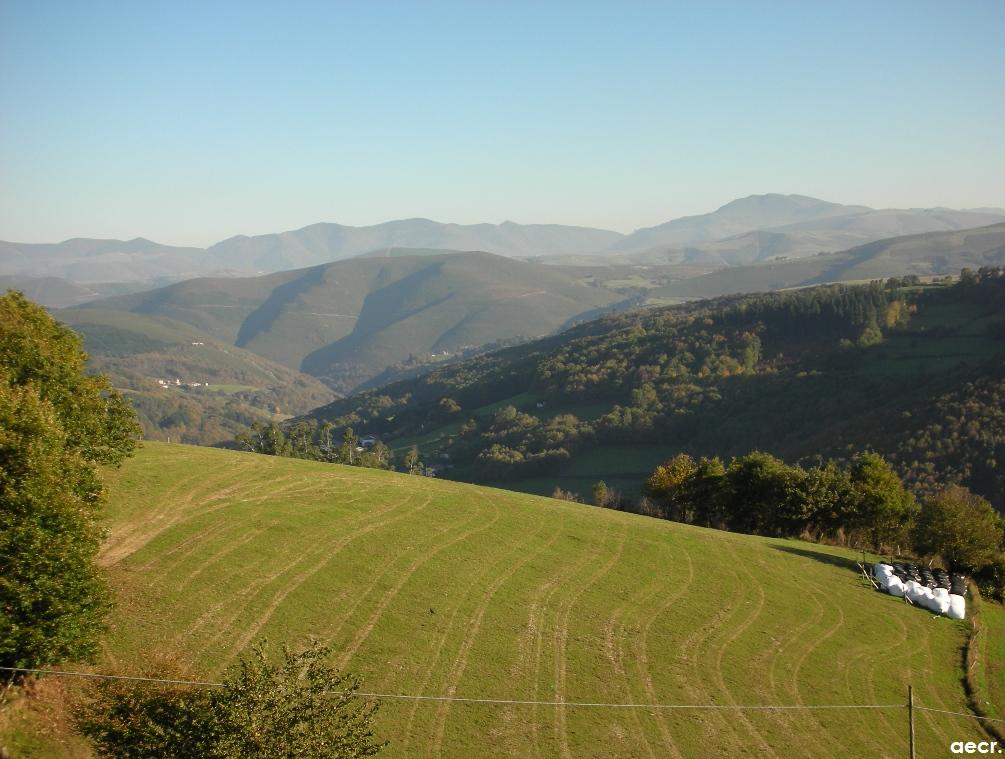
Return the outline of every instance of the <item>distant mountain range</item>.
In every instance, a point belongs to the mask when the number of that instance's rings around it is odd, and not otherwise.
[[[726,268],[650,290],[650,297],[684,299],[707,298],[740,293],[760,292],[835,282],[865,281],[912,274],[922,276],[958,274],[961,269],[1005,265],[1005,222],[974,229],[911,235],[876,241],[844,251],[776,262]]]
[[[193,327],[215,338],[323,379],[339,391],[349,391],[398,363],[443,360],[465,350],[506,339],[535,337],[550,334],[575,319],[598,313],[625,298],[608,288],[587,286],[559,267],[549,267],[482,252],[429,254],[425,255],[356,258],[330,264],[251,278],[205,278],[189,280],[151,291],[93,302],[83,308],[167,318]]]
[[[140,237],[130,241],[77,239],[52,244],[0,243],[0,274],[7,276],[61,278],[77,285],[114,282],[144,283],[149,286],[200,276],[231,276],[269,273],[330,263],[361,255],[393,255],[399,250],[482,251],[515,258],[537,258],[546,263],[683,265],[683,274],[696,264],[707,269],[750,264],[784,256],[792,258],[845,249],[891,236],[971,228],[1005,221],[1005,209],[952,210],[942,209],[875,210],[864,206],[838,204],[800,195],[764,194],[736,200],[709,214],[684,217],[625,235],[610,230],[560,225],[523,225],[514,223],[459,225],[412,218],[363,227],[323,223],[281,233],[230,238],[206,248],[165,246]]]

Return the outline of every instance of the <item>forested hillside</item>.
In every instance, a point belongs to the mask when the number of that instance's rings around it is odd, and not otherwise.
[[[53,312],[56,318],[70,326],[83,337],[90,372],[105,373],[136,409],[146,439],[211,445],[227,442],[256,422],[281,421],[333,399],[334,393],[320,381],[242,349],[221,342],[185,324],[168,319],[154,319],[140,315],[112,311],[70,309]]]
[[[1005,446],[1005,279],[999,269],[966,270],[959,283],[921,286],[914,277],[858,286],[835,285],[781,293],[725,298],[602,318],[554,337],[488,355],[328,405],[311,416],[382,437],[394,448],[418,447],[421,457],[445,476],[546,493],[559,486],[585,495],[598,479],[633,494],[654,465],[676,451],[731,457],[757,448],[793,460],[822,456],[841,458],[870,447],[884,454],[916,488],[923,491],[940,482],[960,482],[1002,506]]]

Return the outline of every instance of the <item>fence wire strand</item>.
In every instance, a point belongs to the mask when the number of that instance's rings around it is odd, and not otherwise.
[[[788,705],[734,704],[669,704],[586,702],[506,699],[364,692],[356,692],[357,696],[365,699],[463,703],[474,704],[585,708],[604,708],[670,710],[724,710],[753,711],[906,709],[908,704],[810,704]],[[0,667],[0,671],[16,674],[33,674],[63,676],[102,680],[139,682],[148,684],[202,687],[227,687],[225,683],[210,681],[171,679],[70,671],[6,667]],[[943,709],[936,709],[915,704],[913,708],[920,711],[958,716],[988,722],[1005,724],[1005,720]]]

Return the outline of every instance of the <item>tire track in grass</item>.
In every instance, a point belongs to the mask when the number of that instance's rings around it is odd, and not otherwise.
[[[796,643],[806,643],[805,633],[809,630],[817,630],[827,615],[827,595],[821,591],[816,583],[803,580],[801,574],[786,572],[786,579],[795,585],[795,591],[801,598],[812,602],[814,609],[812,616],[806,616],[801,624],[790,630],[783,643],[775,648],[768,671],[768,681],[772,700],[776,703],[787,703],[791,698],[798,704],[804,704],[799,687],[799,671],[809,656],[843,625],[844,616],[840,606],[836,606],[839,616],[838,623],[804,648],[790,671],[784,692],[780,693],[776,673],[779,662],[791,660],[786,654]],[[791,713],[777,712],[778,722],[785,724],[792,734],[805,734],[808,722],[812,721],[822,733],[824,741],[836,742],[841,749],[840,755],[849,756],[854,754],[821,723],[814,712],[810,711],[796,716]]]
[[[657,596],[664,586],[657,575],[648,585],[640,587],[635,593],[624,599],[620,605],[616,607],[604,628],[604,649],[616,676],[623,684],[622,692],[625,702],[636,702],[625,664],[624,644],[627,637],[627,627],[622,618],[626,613],[630,605],[637,606],[649,602],[651,598]],[[647,736],[639,710],[631,709],[629,717],[634,723],[646,752],[652,759],[656,759],[656,754]]]
[[[648,651],[648,641],[651,630],[656,620],[677,603],[690,589],[694,580],[694,566],[690,554],[686,549],[682,549],[687,565],[687,576],[684,582],[658,606],[652,612],[645,620],[641,627],[636,665],[650,703],[661,703],[654,684]],[[654,714],[665,748],[671,754],[679,757],[683,756],[672,736],[664,710],[655,710]]]
[[[225,514],[217,520],[140,564],[135,564],[129,568],[139,572],[149,571],[157,564],[160,575],[169,575],[175,567],[183,563],[200,549],[202,542],[226,532],[228,528],[232,531],[244,533],[244,527]],[[296,489],[291,486],[274,491],[270,496],[260,496],[242,499],[238,502],[240,505],[265,500],[270,497],[287,496]],[[205,516],[221,511],[221,507],[208,511],[198,512],[188,515],[190,518],[177,521],[170,529],[184,525],[193,517]],[[232,498],[227,506],[237,505]],[[232,494],[236,497],[241,494],[237,492]],[[259,528],[258,533],[263,532]]]
[[[217,501],[224,500],[225,504],[201,513],[207,514],[229,505],[226,501],[241,485],[235,484],[219,490],[214,487],[233,478],[235,473],[231,471],[212,480],[212,484],[199,491],[190,491],[185,498],[178,503],[161,509],[153,519],[146,520],[114,544],[107,543],[98,561],[100,566],[111,566],[137,552],[160,534],[182,522],[187,521],[191,510],[200,508]],[[207,490],[213,491],[196,502],[197,493],[202,494]]]
[[[130,542],[134,535],[145,528],[149,528],[150,523],[160,520],[170,508],[178,494],[191,484],[200,482],[203,478],[197,473],[173,483],[164,491],[160,495],[153,510],[148,513],[144,512],[142,521],[133,518],[117,526],[111,528],[103,544],[97,560],[99,566],[109,566],[117,562],[121,558],[118,554],[129,555],[122,552],[121,546]]]
[[[733,556],[741,570],[749,578],[749,586],[757,589],[757,600],[753,610],[733,631],[719,647],[715,657],[715,663],[714,672],[725,698],[733,705],[737,703],[733,697],[725,681],[723,666],[723,662],[727,649],[743,635],[754,623],[759,617],[765,606],[765,593],[763,587],[754,575],[738,557],[734,543],[729,541],[729,551]],[[775,751],[756,728],[748,717],[741,711],[737,711],[735,719],[743,724],[749,732],[761,745],[762,755],[778,756]]]
[[[530,700],[537,700],[540,694],[539,683],[544,642],[544,617],[550,600],[568,578],[577,576],[586,567],[596,562],[602,554],[611,522],[606,519],[604,539],[592,545],[593,549],[583,554],[577,561],[559,565],[559,570],[535,590],[529,605],[526,632],[518,641],[517,676],[525,674],[532,668]],[[529,714],[527,721],[530,729],[531,747],[535,756],[541,756],[538,738],[539,714],[542,707],[533,706],[526,709]]]
[[[929,687],[929,679],[926,675],[935,670],[934,665],[932,647],[932,636],[926,632],[924,643],[924,657],[926,665],[925,672],[926,676],[922,678],[922,683],[925,688],[925,702],[930,697],[932,701],[922,704],[936,708],[961,712],[969,712],[962,692],[962,680],[964,673],[961,667],[959,675],[961,702],[952,706],[947,704],[938,688]],[[942,746],[948,746],[954,740],[958,740],[960,736],[952,737],[941,728],[945,721],[940,718],[946,715],[939,715],[928,712],[922,712],[936,734],[942,739]],[[942,624],[948,620],[927,610],[930,624]],[[983,732],[976,719],[971,722],[979,735]],[[959,661],[961,657],[958,652],[954,651],[955,658]],[[960,641],[961,649],[964,643]]]
[[[892,664],[900,659],[906,659],[909,665],[915,651],[905,651],[905,645],[909,642],[910,636],[906,625],[899,615],[893,614],[890,619],[895,620],[901,631],[901,636],[899,640],[886,645],[880,654],[886,658],[886,664]],[[880,703],[875,682],[876,667],[874,663],[876,657],[870,650],[865,656],[868,664],[864,668],[862,679],[867,684],[869,703]],[[891,735],[902,733],[903,728],[902,722],[893,718],[884,710],[879,710],[878,715]],[[897,652],[896,656],[890,656],[888,652]],[[850,682],[846,677],[846,683],[850,690]]]
[[[421,694],[426,692],[440,658],[456,622],[464,603],[473,589],[482,585],[484,576],[492,577],[497,575],[496,564],[487,567],[469,583],[454,609],[442,634],[439,638],[435,653],[416,692]],[[411,745],[414,721],[421,704],[414,702],[410,706],[408,718],[404,732],[403,750],[407,753]],[[524,549],[521,543],[515,543],[515,551],[507,552],[498,563],[508,565],[511,554],[520,552]],[[553,538],[549,541],[549,545],[555,542],[563,527],[565,518],[563,512],[562,521]],[[549,524],[544,520],[540,520],[539,528],[535,533],[535,537]]]
[[[875,686],[876,659],[874,646],[866,644],[860,647],[843,665],[843,675],[845,692],[849,703],[880,703],[890,698],[880,699]],[[879,729],[868,731],[869,738],[876,756],[883,756],[890,744],[888,734],[896,733],[887,710],[876,710],[870,717],[885,728],[881,737]],[[907,640],[907,631],[902,621],[894,614],[884,618],[891,623],[895,622],[901,633],[900,639],[895,641],[891,636],[883,636],[884,648],[898,648]],[[859,672],[858,679],[864,686],[864,691],[857,692],[852,686],[851,679],[853,672]],[[862,667],[858,666],[860,661],[866,662]]]
[[[837,621],[831,625],[820,635],[815,638],[799,657],[790,674],[789,683],[797,704],[804,704],[799,687],[801,670],[811,655],[837,633],[844,626],[845,616],[840,603],[832,604],[837,613]],[[827,730],[812,711],[808,711],[803,714],[801,725],[804,733],[806,722],[812,720],[824,735],[841,748],[840,755],[845,756],[850,756],[851,752],[840,740],[838,736],[833,734]],[[816,602],[821,609],[825,608],[822,603]],[[825,614],[821,614],[817,624],[822,620]],[[819,590],[814,590],[813,595],[820,594]]]
[[[178,633],[173,641],[177,644],[186,639],[190,639],[203,627],[214,619],[227,606],[235,601],[240,602],[245,599],[252,598],[272,582],[322,554],[339,550],[359,537],[364,536],[377,529],[400,520],[428,506],[429,499],[416,508],[407,511],[407,506],[415,495],[410,493],[403,500],[390,503],[382,508],[361,513],[337,526],[346,531],[325,542],[316,544],[310,549],[301,553],[294,561],[270,573],[264,573],[239,592],[224,598],[201,614],[192,624]],[[241,573],[268,568],[274,557],[263,555],[259,561],[250,567],[237,567],[220,580],[229,579]],[[234,624],[246,607],[246,603],[241,605],[237,609],[203,648],[207,648],[229,630],[230,625]],[[381,522],[381,518],[393,514]]]
[[[231,652],[223,659],[228,663],[256,637],[271,617],[288,596],[331,563],[332,559],[347,545],[368,533],[423,510],[431,504],[432,497],[428,496],[419,508],[395,518],[389,519],[382,523],[362,528],[355,536],[339,542],[327,552],[313,552],[311,558],[322,553],[321,559],[293,578],[275,595],[264,610],[231,647]]]
[[[521,569],[533,559],[542,554],[555,543],[559,536],[557,530],[545,543],[541,544],[531,553],[525,553],[519,561],[510,564],[507,570],[497,575],[495,580],[487,587],[480,600],[476,610],[467,627],[466,632],[451,669],[447,676],[447,684],[443,694],[453,697],[456,692],[468,664],[471,650],[480,631],[483,619],[492,599],[507,582]],[[447,716],[451,705],[450,702],[440,702],[436,714],[436,725],[434,739],[430,753],[435,756],[441,753]],[[535,537],[548,526],[542,521],[540,528],[534,533]]]
[[[470,529],[437,546],[434,550],[424,554],[414,561],[400,578],[385,594],[367,621],[358,632],[353,641],[343,652],[337,663],[338,669],[345,669],[349,662],[369,636],[390,604],[419,568],[430,561],[436,555],[476,534],[489,530],[501,517],[501,512],[497,502],[490,501],[494,507],[494,514],[492,519],[478,527]],[[473,521],[479,521],[481,509],[463,523],[467,524]]]
[[[266,534],[276,525],[272,523],[252,530],[242,530],[239,524],[234,526],[235,530],[240,532],[240,537],[226,542],[214,553],[200,560],[191,571],[179,579],[179,583],[175,588],[176,592],[182,592],[204,574],[241,549],[261,536]],[[258,569],[270,560],[267,554],[263,554],[257,561],[251,564],[242,565],[234,563],[229,570],[222,571],[214,577],[217,583],[223,580],[227,580],[241,573],[256,574]],[[314,511],[325,512],[327,508],[323,506]],[[170,574],[169,570],[161,570],[161,574]],[[360,499],[353,499],[353,503]],[[218,604],[218,609],[223,607]]]
[[[129,568],[137,572],[146,572],[150,570],[156,565],[162,574],[169,574],[173,568],[183,563],[201,548],[203,541],[216,538],[236,526],[225,517],[214,521],[180,541],[170,548],[165,550],[141,563],[134,564]],[[177,527],[185,523],[178,523]]]
[[[624,524],[617,550],[609,556],[608,560],[589,577],[567,601],[558,615],[554,638],[555,644],[554,664],[555,682],[555,700],[559,702],[565,701],[565,694],[567,687],[567,646],[569,634],[569,616],[577,601],[595,584],[606,575],[622,555],[628,534],[628,527]],[[560,752],[565,759],[571,759],[572,755],[568,742],[567,719],[566,709],[557,705],[556,710],[555,734],[560,746]]]
[[[193,583],[196,579],[244,546],[277,526],[276,521],[264,526],[250,530],[245,530],[240,523],[234,525],[236,531],[242,533],[241,537],[235,540],[227,541],[219,550],[200,561],[197,567],[185,577],[181,581],[177,589],[183,590]],[[239,566],[229,572],[225,572],[221,575],[228,578],[243,570]],[[314,512],[327,512],[327,504],[313,509]],[[261,561],[252,567],[259,566],[268,559],[263,556]],[[353,503],[361,499],[355,498],[345,503]],[[302,515],[311,512],[301,512]]]
[[[703,620],[697,619],[697,612],[707,610],[707,605],[699,608],[691,621],[692,634],[683,639],[678,648],[681,662],[689,671],[680,678],[680,685],[691,703],[717,703],[717,697],[706,688],[697,688],[696,684],[708,682],[707,666],[700,655],[702,649],[715,632],[729,623],[742,611],[741,605],[742,601],[740,575],[730,567],[732,581],[721,580],[714,585],[723,590],[727,588],[734,591],[734,596],[717,597],[711,615]],[[748,744],[741,735],[736,726],[722,711],[716,710],[708,714],[699,714],[693,719],[700,720],[707,740],[717,739],[721,741],[728,736],[732,737],[733,743],[731,748],[739,750]],[[731,539],[724,535],[723,540]]]

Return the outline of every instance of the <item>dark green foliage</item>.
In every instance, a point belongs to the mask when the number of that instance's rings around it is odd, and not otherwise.
[[[236,440],[237,444],[249,451],[266,455],[282,456],[373,468],[391,469],[391,452],[383,442],[379,441],[360,451],[359,440],[351,428],[344,428],[340,444],[334,437],[334,425],[327,423],[319,424],[313,420],[299,420],[284,428],[274,423],[263,424],[255,422],[248,433],[239,434]]]
[[[450,454],[452,478],[519,485],[524,479],[548,477],[562,487],[583,486],[574,459],[596,446],[629,454],[634,446],[663,447],[708,456],[738,456],[754,448],[791,461],[820,455],[847,463],[853,450],[878,450],[916,493],[925,494],[947,482],[960,482],[1005,509],[1005,380],[1005,342],[993,337],[994,325],[1005,320],[1005,279],[997,269],[979,270],[960,285],[919,286],[911,280],[858,286],[829,286],[789,292],[735,297],[604,317],[556,336],[442,368],[425,376],[335,402],[313,413],[319,418],[392,440],[443,430],[437,451]],[[456,401],[468,421],[446,420],[438,406],[445,397]],[[504,416],[482,409],[514,406]],[[614,480],[618,469],[594,473]],[[639,471],[624,471],[623,478],[641,479]]]
[[[870,536],[873,547],[878,550],[884,546],[907,546],[909,542],[909,532],[918,508],[914,496],[908,492],[890,464],[876,453],[864,453],[854,458],[850,471],[854,508],[850,527],[866,530]]]
[[[67,659],[89,659],[95,652],[95,644],[110,597],[93,564],[101,538],[96,519],[103,491],[94,467],[70,446],[52,406],[41,399],[34,386],[14,387],[0,380],[0,666],[34,668]]]
[[[916,503],[886,461],[876,454],[868,453],[857,456],[846,471],[832,462],[809,468],[788,464],[768,454],[756,451],[732,460],[727,468],[719,459],[694,459],[687,454],[680,454],[659,465],[644,483],[643,491],[664,518],[734,531],[771,536],[834,536],[839,532],[857,541],[866,541],[877,547],[907,545],[907,536],[916,514]]]
[[[86,376],[80,340],[72,331],[54,322],[44,310],[13,291],[0,298],[0,665],[35,668],[66,659],[86,659],[94,654],[96,638],[109,605],[109,595],[93,563],[102,537],[97,521],[104,494],[97,466],[118,464],[133,451],[138,430],[131,408],[102,376]]]
[[[955,485],[926,500],[920,508],[888,462],[876,453],[857,454],[846,469],[831,461],[809,468],[788,464],[768,454],[756,452],[734,459],[726,468],[719,459],[693,459],[689,454],[678,454],[658,466],[644,483],[641,513],[704,526],[761,535],[835,540],[900,554],[912,550],[918,555],[939,557],[949,568],[974,575],[988,594],[1000,598],[1005,594],[1005,521],[988,502]]]
[[[343,674],[326,663],[331,650],[317,644],[295,654],[285,647],[280,664],[270,663],[264,643],[228,672],[224,688],[158,688],[145,685],[102,684],[95,699],[77,716],[83,732],[92,739],[103,757],[202,759],[244,759],[248,757],[352,758],[375,755],[387,744],[376,742],[371,724],[377,707],[358,698],[359,679]]]
[[[953,570],[969,573],[977,572],[991,564],[1000,557],[1005,549],[1005,525],[1002,518],[987,501],[958,486],[951,486],[924,501],[917,519],[914,536],[916,549],[923,555],[938,555]]]

